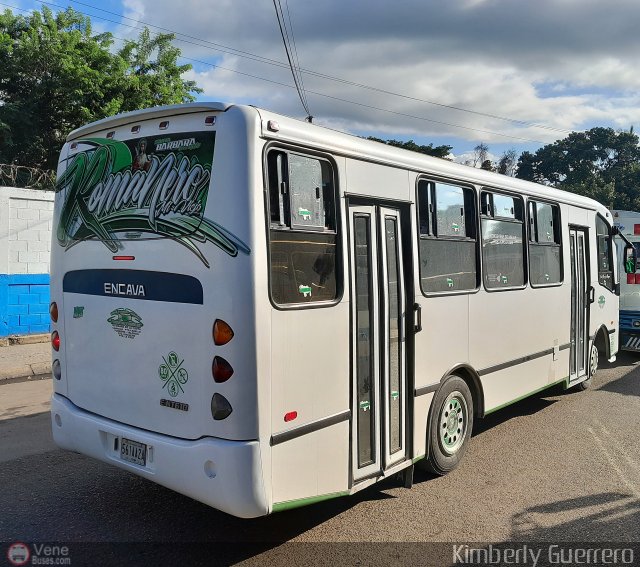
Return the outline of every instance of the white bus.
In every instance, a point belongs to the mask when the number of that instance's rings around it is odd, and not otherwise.
[[[640,352],[640,274],[628,273],[625,278],[621,278],[620,285],[620,309],[619,322],[620,326],[619,349]],[[637,252],[640,251],[640,212],[612,210],[614,223],[620,233],[632,242]],[[623,259],[620,257],[619,268],[624,270]]]
[[[58,172],[51,275],[53,368],[52,428],[56,444],[122,468],[236,516],[254,517],[358,491],[401,471],[410,487],[415,462],[441,475],[456,467],[468,444],[474,420],[553,385],[586,387],[596,370],[599,352],[612,361],[617,351],[618,275],[610,212],[595,201],[542,186],[394,148],[251,107],[216,103],[196,103],[145,110],[105,119],[72,132],[62,150]]]

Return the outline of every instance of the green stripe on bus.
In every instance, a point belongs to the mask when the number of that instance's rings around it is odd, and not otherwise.
[[[557,385],[566,381],[567,381],[568,377],[559,380],[532,391],[528,393],[506,403],[491,409],[485,412],[485,416],[511,405],[523,400],[535,394]]]
[[[339,492],[294,500],[276,503],[273,505],[272,512],[279,512],[313,504],[340,497],[349,495],[349,491],[345,491],[343,492]]]

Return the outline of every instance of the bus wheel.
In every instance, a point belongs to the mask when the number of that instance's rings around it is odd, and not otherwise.
[[[461,378],[457,376],[451,376],[442,385],[435,396],[428,431],[429,453],[428,457],[425,461],[425,466],[429,471],[442,476],[454,469],[462,458],[471,435],[473,424],[473,399],[467,383]]]
[[[589,375],[588,379],[578,384],[576,387],[577,390],[583,391],[589,388],[591,385],[598,368],[599,355],[598,350],[595,344],[592,344],[590,352],[589,361]]]

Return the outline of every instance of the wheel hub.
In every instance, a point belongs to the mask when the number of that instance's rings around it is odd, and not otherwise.
[[[466,434],[467,416],[467,406],[463,395],[459,391],[454,391],[446,399],[440,411],[440,443],[444,452],[450,455],[455,454],[462,445]]]

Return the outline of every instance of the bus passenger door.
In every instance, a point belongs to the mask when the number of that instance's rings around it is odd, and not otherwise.
[[[571,278],[571,321],[570,344],[570,365],[569,382],[573,381],[583,377],[587,371],[588,350],[589,346],[588,325],[588,312],[589,304],[588,291],[589,287],[587,267],[587,238],[585,230],[570,227],[570,256]]]
[[[405,342],[405,316],[407,302],[405,288],[400,217],[398,210],[376,206],[353,206],[349,208],[352,321],[352,439],[353,479],[357,480],[374,476],[407,458],[407,380]]]

